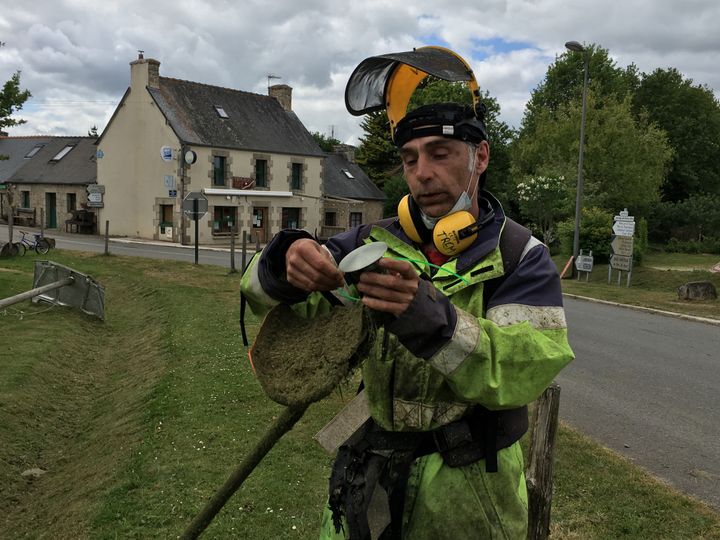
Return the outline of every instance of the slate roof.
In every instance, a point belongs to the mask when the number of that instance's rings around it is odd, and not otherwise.
[[[344,155],[326,153],[323,167],[324,181],[324,195],[332,197],[342,197],[361,200],[385,200],[386,196],[370,179],[367,175],[358,165],[347,160]],[[342,171],[347,171],[355,178],[350,178]]]
[[[97,165],[95,156],[97,148],[95,144],[96,138],[92,137],[51,137],[42,149],[14,172],[8,181],[19,184],[66,184],[71,185],[96,183],[97,173]],[[74,145],[73,149],[58,161],[51,161],[66,145]]]
[[[159,88],[148,88],[149,92],[181,141],[196,145],[253,151],[322,157],[323,153],[307,130],[294,113],[285,111],[275,98],[258,94],[160,76]],[[222,107],[229,118],[221,118],[214,106]]]
[[[10,158],[5,160],[0,160],[0,182],[5,182],[20,168],[33,158],[24,158],[35,146],[42,144],[46,144],[52,137],[0,137],[0,156],[4,156]]]

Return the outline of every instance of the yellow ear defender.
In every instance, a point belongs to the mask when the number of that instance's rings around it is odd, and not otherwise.
[[[432,231],[428,230],[423,223],[420,210],[417,204],[410,195],[406,195],[401,200],[398,206],[398,216],[401,227],[405,233],[410,239],[419,244],[432,243],[439,252],[450,257],[457,255],[469,247],[475,240],[480,229],[494,218],[494,212],[489,203],[483,218],[478,221],[469,211],[458,211],[443,217],[436,223]]]

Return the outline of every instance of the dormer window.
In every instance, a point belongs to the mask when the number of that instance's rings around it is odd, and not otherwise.
[[[354,179],[354,177],[350,171],[346,169],[341,169],[344,174],[345,174],[347,178],[352,179]]]
[[[214,107],[217,113],[220,118],[229,118],[228,114],[227,114],[222,106],[218,105],[214,105]]]
[[[55,162],[59,161],[64,157],[73,149],[75,145],[66,145],[63,149],[58,152],[50,161]]]
[[[24,157],[29,159],[36,155],[43,147],[45,145],[41,144],[37,144],[39,145],[34,146]]]

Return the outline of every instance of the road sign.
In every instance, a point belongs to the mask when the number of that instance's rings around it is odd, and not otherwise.
[[[614,254],[622,256],[633,256],[633,250],[634,238],[631,236],[614,236],[611,242],[611,247]]]
[[[588,272],[592,272],[593,266],[593,256],[583,255],[578,255],[576,260],[575,265],[578,271]]]
[[[190,192],[184,197],[182,204],[182,209],[191,219],[196,220],[204,216],[208,208],[208,200],[202,192]],[[195,207],[195,201],[197,201],[197,207]]]
[[[614,234],[618,236],[624,236],[631,237],[634,235],[635,227],[635,221],[616,221],[612,228]]]
[[[622,255],[612,254],[610,261],[611,268],[627,272],[631,271],[632,265],[632,257]]]

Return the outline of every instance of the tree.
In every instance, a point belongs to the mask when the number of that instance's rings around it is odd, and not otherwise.
[[[26,123],[25,119],[19,119],[11,118],[13,114],[21,109],[26,100],[31,96],[30,90],[20,90],[20,72],[18,71],[5,83],[0,94],[0,129],[2,129]]]
[[[360,143],[356,157],[356,161],[375,184],[382,189],[386,181],[394,174],[398,173],[400,164],[398,152],[390,138],[389,121],[385,111],[367,114],[360,124],[365,133],[365,136],[360,138]]]
[[[341,144],[341,141],[331,136],[328,136],[319,132],[313,132],[311,135],[315,141],[322,150],[326,152],[332,152],[335,146]]]
[[[562,215],[562,211],[565,206],[568,187],[564,177],[549,177],[539,176],[531,178],[525,182],[520,182],[517,186],[517,193],[519,204],[522,214],[536,224],[542,234],[544,243],[549,246],[555,239],[555,233],[554,228],[557,217]]]
[[[681,201],[695,194],[708,193],[720,194],[720,104],[709,88],[693,84],[693,80],[684,78],[675,68],[657,69],[648,75],[644,74],[633,100],[633,107],[637,115],[645,113],[650,120],[667,132],[669,142],[674,151],[668,174],[662,186],[662,200],[667,201]]]
[[[605,97],[613,97],[617,100],[621,100],[627,96],[633,94],[639,83],[638,69],[632,64],[623,70],[609,56],[609,51],[593,43],[585,46],[587,52],[581,53],[568,51],[556,58],[554,63],[550,65],[543,81],[532,93],[526,109],[522,124],[521,133],[533,130],[536,117],[548,111],[553,113],[561,107],[581,96],[584,76],[584,63],[585,55],[589,55],[589,80],[595,90],[598,105],[601,106]]]
[[[602,104],[598,103],[594,88],[588,92],[584,170],[584,205],[595,206],[612,212],[627,207],[640,216],[646,216],[653,202],[659,199],[659,188],[663,181],[672,152],[664,132],[651,123],[646,115],[633,116],[630,95],[620,100],[607,95]],[[580,98],[559,106],[555,112],[548,110],[540,111],[535,117],[532,130],[527,130],[514,147],[513,170],[517,178],[523,179],[538,175],[549,176],[564,176],[568,184],[569,202],[563,213],[570,216],[574,211],[579,143],[578,130],[580,123],[581,107]]]

